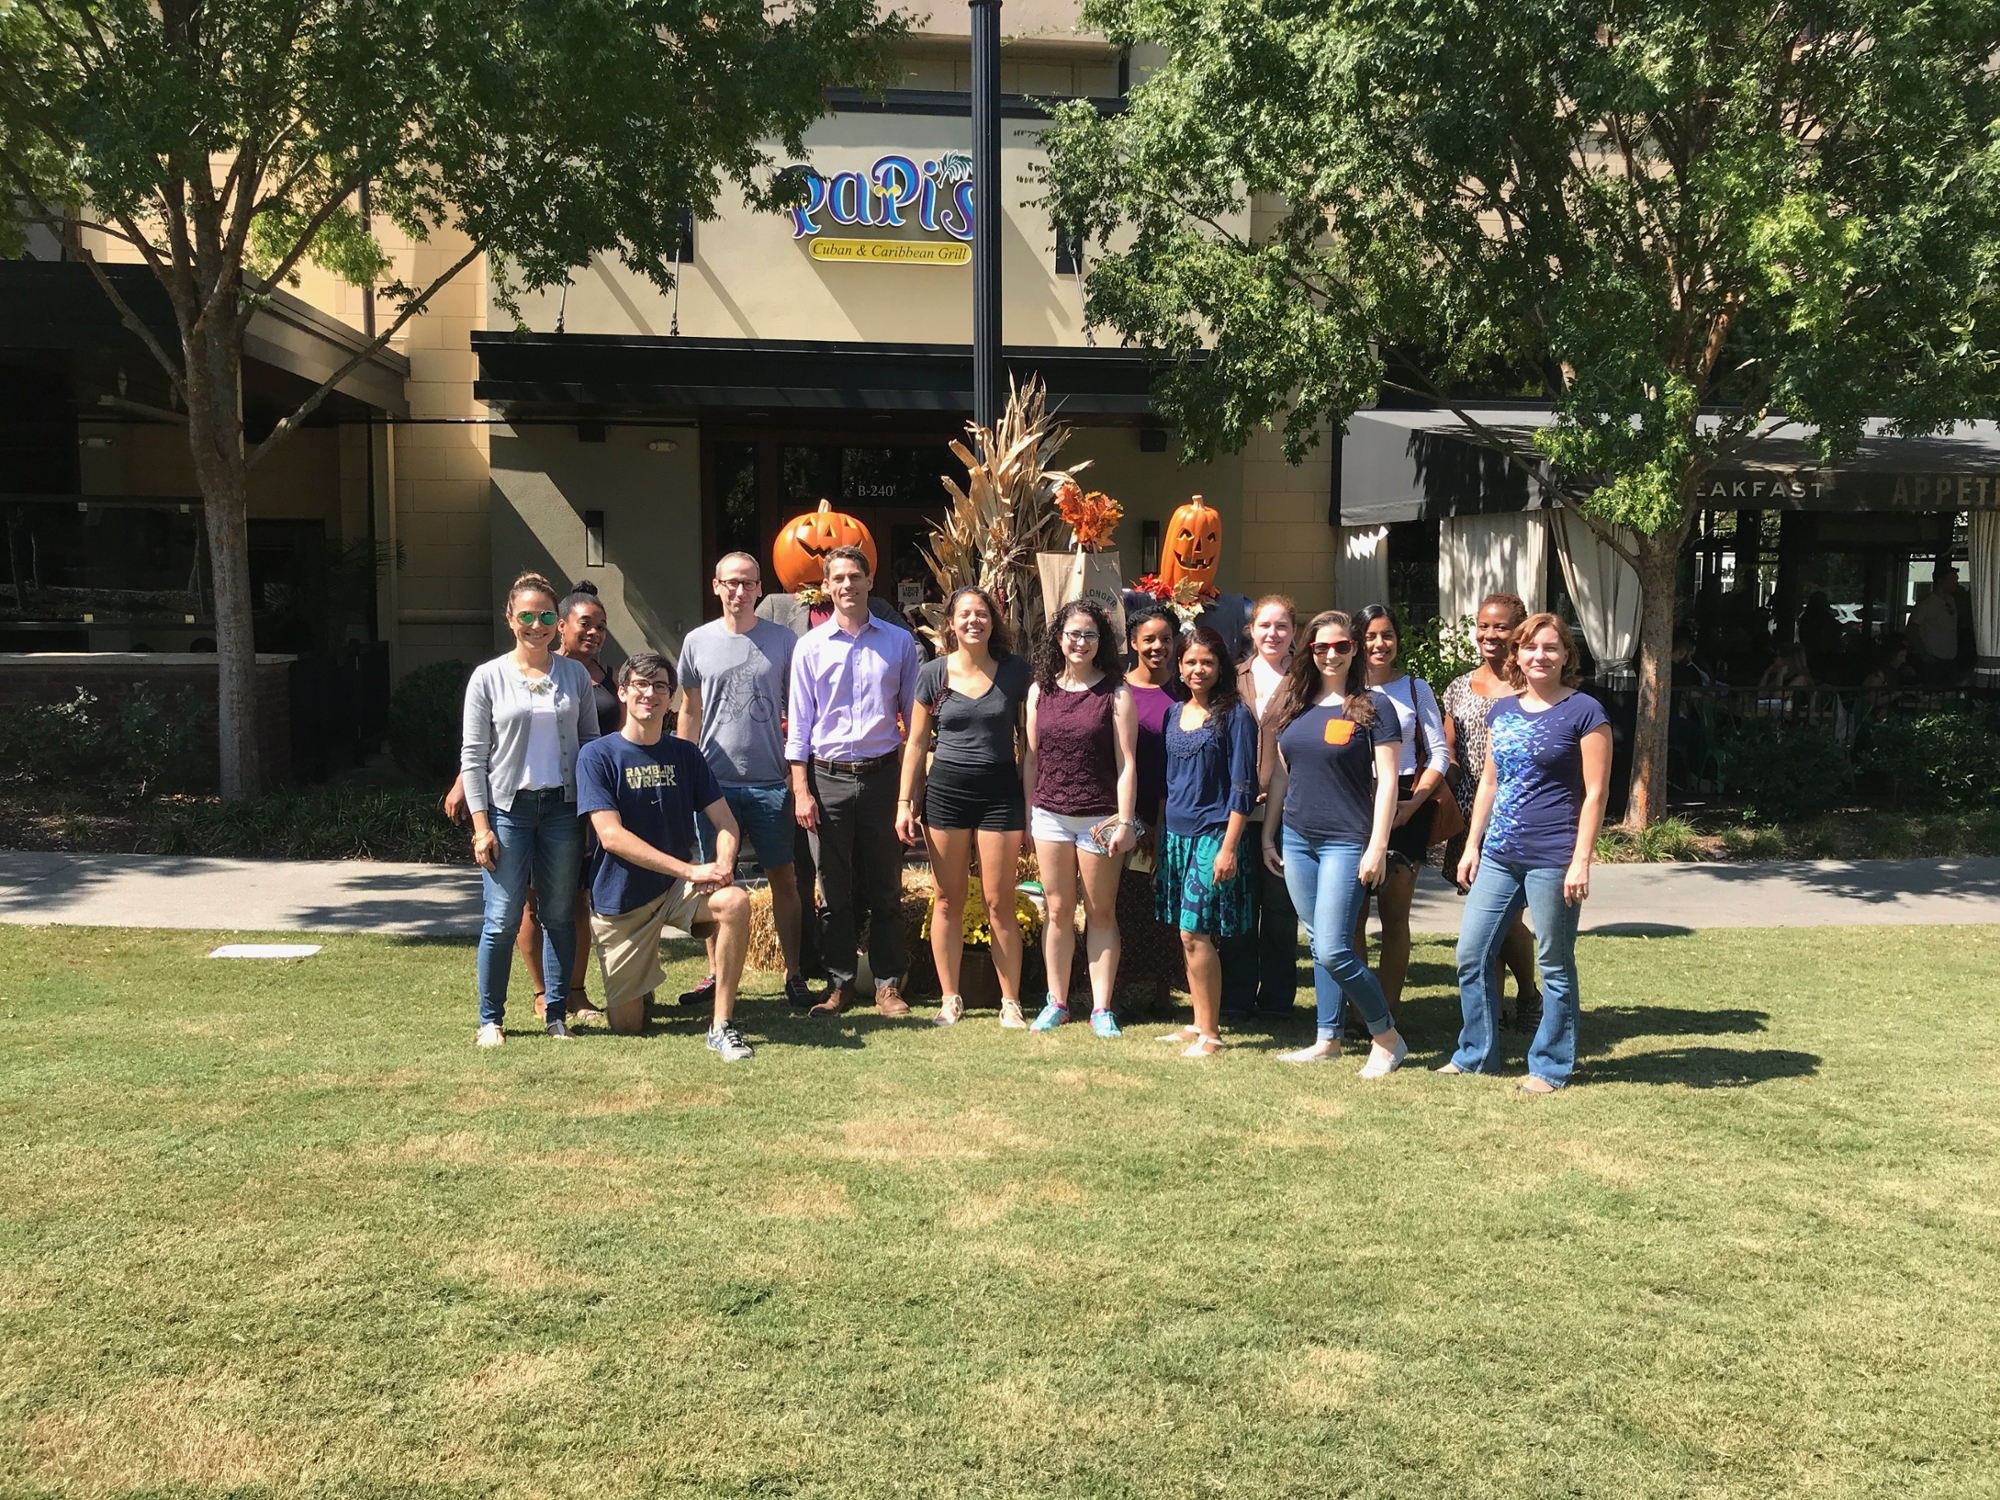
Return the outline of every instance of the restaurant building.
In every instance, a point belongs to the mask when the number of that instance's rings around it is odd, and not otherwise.
[[[876,589],[893,599],[930,583],[917,548],[947,500],[941,482],[972,409],[970,240],[978,213],[1002,214],[1005,365],[1015,377],[1041,376],[1074,433],[1061,461],[1092,460],[1084,479],[1126,506],[1116,544],[1128,578],[1152,568],[1166,516],[1195,492],[1222,512],[1224,591],[1289,593],[1304,610],[1389,599],[1457,616],[1496,586],[1573,614],[1606,670],[1628,656],[1637,594],[1623,568],[1521,475],[1466,442],[1446,412],[1367,411],[1293,467],[1268,433],[1216,463],[1188,464],[1148,399],[1155,366],[1084,324],[1085,247],[1059,232],[1037,200],[1046,100],[1083,98],[1115,111],[1147,62],[1076,30],[1071,0],[1010,0],[1003,13],[1003,155],[999,182],[972,178],[967,10],[951,5],[917,17],[900,86],[878,99],[840,93],[806,139],[816,187],[804,208],[762,215],[734,203],[683,233],[673,293],[601,258],[522,306],[519,327],[475,262],[252,481],[253,570],[266,617],[295,595],[298,551],[373,546],[388,562],[344,629],[387,647],[395,675],[443,658],[478,659],[499,647],[498,596],[520,569],[597,581],[610,618],[613,658],[646,646],[669,651],[716,606],[705,582],[716,556],[741,547],[767,561],[779,523],[824,498],[867,522],[883,554]],[[1714,476],[1686,565],[1685,598],[1753,591],[1763,601],[1824,591],[1843,620],[1892,635],[1946,557],[1985,601],[2000,572],[2000,438],[1985,426],[1914,444],[1872,430],[1862,460],[1834,474],[1814,468],[1794,432]],[[187,582],[199,504],[180,426],[137,343],[89,300],[88,271],[48,244],[0,270],[0,364],[12,386],[12,448],[41,455],[7,480],[54,518],[164,505],[155,583]],[[246,412],[256,421],[374,326],[371,296],[310,270],[294,295],[276,293],[246,376]],[[176,596],[143,620],[93,620],[30,581],[0,616],[0,644],[175,651],[213,634],[198,596]],[[421,244],[387,242],[399,279],[422,285],[461,251],[443,234]],[[1548,414],[1514,406],[1489,417],[1524,436]],[[1975,655],[2000,657],[1991,600]],[[56,283],[75,316],[46,315]]]

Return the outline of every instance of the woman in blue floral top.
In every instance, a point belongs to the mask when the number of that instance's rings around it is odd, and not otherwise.
[[[1580,1006],[1574,952],[1582,901],[1589,896],[1591,864],[1608,791],[1612,736],[1604,711],[1594,698],[1580,692],[1576,645],[1567,627],[1553,613],[1531,615],[1513,633],[1505,674],[1519,696],[1497,699],[1487,712],[1488,746],[1457,877],[1468,894],[1457,951],[1463,1025],[1456,1054],[1440,1072],[1497,1072],[1497,969],[1504,937],[1524,903],[1533,915],[1544,1010],[1529,1050],[1524,1092],[1548,1094],[1566,1085],[1574,1067]]]

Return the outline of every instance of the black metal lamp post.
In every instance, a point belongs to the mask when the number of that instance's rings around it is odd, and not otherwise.
[[[1002,368],[1001,232],[1004,207],[1000,160],[1000,0],[969,0],[971,17],[972,90],[971,109],[975,204],[973,251],[974,312],[973,323],[974,413],[977,424],[990,430],[996,426],[1001,412]]]

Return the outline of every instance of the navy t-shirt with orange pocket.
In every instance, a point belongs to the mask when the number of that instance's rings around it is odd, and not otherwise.
[[[1283,729],[1277,742],[1288,772],[1283,815],[1284,826],[1313,842],[1368,843],[1373,827],[1375,787],[1375,747],[1401,743],[1400,721],[1387,696],[1373,690],[1374,723],[1365,729],[1347,716],[1345,707],[1312,707]]]

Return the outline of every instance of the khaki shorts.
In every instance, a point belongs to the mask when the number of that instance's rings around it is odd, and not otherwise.
[[[661,897],[633,911],[613,916],[592,913],[591,928],[602,959],[604,1003],[608,1009],[628,1004],[655,990],[665,976],[660,960],[660,944],[667,928],[699,935],[701,929],[713,927],[707,895],[693,895],[687,881],[677,881]]]

